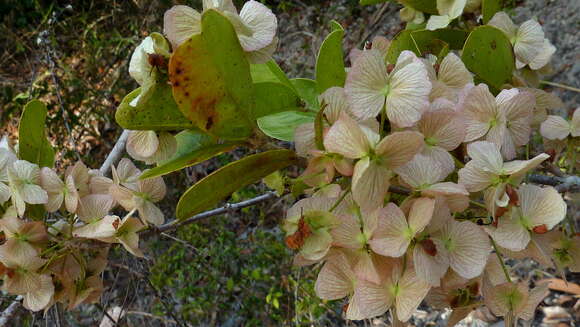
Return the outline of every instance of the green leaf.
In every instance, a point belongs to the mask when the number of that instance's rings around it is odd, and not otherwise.
[[[221,168],[204,178],[187,190],[179,200],[176,211],[176,217],[181,220],[185,219],[210,208],[214,206],[237,190],[243,187],[256,182],[276,171],[296,163],[297,158],[294,152],[289,150],[274,150],[248,156],[238,161],[229,164]]]
[[[318,94],[321,94],[330,87],[336,86],[343,87],[346,79],[346,73],[344,65],[344,58],[342,48],[342,42],[344,34],[344,30],[341,28],[335,30],[328,35],[321,46],[317,57],[316,68],[316,77]],[[332,28],[336,28],[335,24]]]
[[[509,40],[501,30],[491,26],[480,26],[473,30],[469,36],[465,44],[462,55],[462,60],[470,71],[474,73],[484,82],[498,90],[505,84],[511,82],[515,64],[515,60],[511,44]]]
[[[173,89],[173,95],[181,112],[199,128],[212,135],[226,139],[244,139],[250,136],[253,130],[253,112],[254,108],[253,87],[249,64],[239,43],[237,35],[232,25],[228,19],[217,11],[211,9],[204,12],[202,19],[202,33],[194,36],[176,48],[169,62],[169,76]]]
[[[483,23],[486,24],[489,22],[494,15],[502,9],[502,5],[501,0],[483,0],[482,3],[482,9]]]
[[[256,107],[255,110],[255,114],[257,118],[285,111],[297,110],[301,105],[300,99],[295,92],[284,84],[271,82],[254,83]]]
[[[276,139],[290,142],[294,140],[294,132],[297,127],[302,124],[312,122],[314,121],[315,117],[312,113],[293,111],[286,111],[278,113],[262,117],[263,118],[258,119],[258,127],[267,135]]]
[[[295,92],[296,92],[293,85],[286,75],[273,59],[263,64],[253,64],[250,66],[251,74],[252,79],[254,83],[267,82],[274,82],[281,83],[290,88]]]
[[[429,43],[430,40],[437,39],[441,40],[445,42],[449,45],[450,49],[457,50],[461,50],[469,34],[469,31],[447,28],[433,31],[427,30],[420,30],[412,32],[412,36],[415,41],[420,48],[422,44]]]
[[[387,62],[395,64],[401,52],[405,50],[409,50],[413,52],[417,55],[420,55],[421,53],[415,41],[412,36],[412,31],[408,30],[403,30],[395,36],[390,45],[386,56]]]
[[[21,117],[19,125],[19,147],[18,154],[20,159],[25,160],[43,167],[54,167],[55,151],[48,140],[46,134],[46,126],[45,122],[47,114],[47,109],[43,102],[36,100],[32,100],[25,105]]]
[[[315,141],[316,147],[320,150],[324,151],[325,149],[323,141],[324,123],[324,112],[326,108],[326,105],[323,105],[322,107],[316,115],[314,124],[315,136]]]
[[[291,83],[295,88],[299,97],[306,103],[307,109],[313,111],[317,112],[319,109],[319,105],[318,98],[319,94],[317,91],[317,85],[316,81],[310,79],[304,78],[297,78],[291,79]]]
[[[437,9],[436,2],[435,0],[399,0],[402,4],[410,7],[416,10],[421,11],[425,13],[437,15],[439,14]]]
[[[183,116],[173,98],[171,86],[164,83],[158,83],[151,87],[144,98],[140,99],[139,103],[135,108],[129,103],[141,93],[141,87],[126,95],[117,110],[115,116],[117,123],[126,129],[133,130],[153,130],[157,131],[174,130],[181,130],[193,127],[193,123]]]
[[[218,155],[232,150],[242,145],[240,142],[228,142],[221,144],[216,144],[212,138],[199,131],[190,130],[186,130],[179,133],[175,136],[177,141],[177,150],[173,157],[163,162],[157,167],[147,170],[141,175],[140,179],[145,179],[165,175],[202,162]]]

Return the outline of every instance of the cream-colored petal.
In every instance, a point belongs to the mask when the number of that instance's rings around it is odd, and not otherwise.
[[[108,195],[104,194],[93,194],[82,198],[79,203],[77,214],[79,218],[85,222],[91,222],[95,220],[100,219],[104,217],[110,212],[112,208],[114,203],[112,197]]]
[[[165,197],[167,190],[166,185],[162,177],[153,177],[155,178],[150,178],[143,180],[138,181],[138,188],[139,192],[146,194],[149,200],[155,203],[161,201]]]
[[[362,209],[371,211],[382,206],[383,202],[388,190],[392,176],[392,172],[382,165],[378,165],[375,161],[371,161],[367,156],[356,163],[352,180],[352,191],[355,201],[360,205]]]
[[[442,61],[439,70],[438,75],[438,79],[444,83],[448,86],[458,90],[462,88],[469,83],[473,83],[473,78],[471,74],[467,69],[459,57],[453,53],[449,53]]]
[[[324,144],[327,151],[340,154],[347,158],[355,159],[365,156],[371,149],[372,145],[366,135],[355,120],[349,117],[346,113],[342,113],[338,121],[336,121],[326,134],[324,138]]]
[[[137,207],[140,215],[145,221],[157,226],[163,224],[164,220],[165,220],[163,212],[152,202],[147,200],[143,200],[141,204]]]
[[[436,255],[433,256],[425,251],[420,244],[416,245],[413,251],[413,263],[417,276],[422,280],[427,282],[432,286],[439,286],[441,278],[444,276],[449,266],[449,260],[447,252],[443,244],[440,240],[434,239],[432,241],[436,248]]]
[[[515,37],[518,30],[517,26],[513,22],[505,12],[499,10],[492,18],[487,24],[500,29],[506,34],[509,39]]]
[[[52,297],[54,294],[54,285],[50,276],[51,275],[39,275],[40,281],[40,287],[31,292],[25,294],[23,300],[23,306],[27,309],[33,311],[39,311],[46,308],[50,304]]]
[[[116,216],[106,216],[101,219],[76,228],[73,231],[73,236],[78,237],[94,239],[108,239],[114,236],[117,230],[116,226],[117,227],[120,222],[120,218]]]
[[[345,85],[345,89],[350,99],[354,115],[360,119],[375,118],[383,108],[386,98],[386,94],[384,90],[389,84],[387,69],[382,55],[380,51],[371,49],[361,53],[353,64],[347,76]]]
[[[307,157],[310,151],[316,149],[314,123],[305,123],[300,125],[295,129],[294,134],[294,142],[296,151],[299,156],[303,157]]]
[[[320,271],[315,284],[315,291],[318,297],[328,300],[334,300],[343,298],[353,293],[356,280],[349,262],[343,254],[340,254],[328,260]]]
[[[410,229],[416,234],[420,233],[430,221],[433,215],[435,204],[435,200],[430,198],[419,198],[414,201],[409,213],[409,217],[408,222]]]
[[[433,15],[431,16],[430,16],[427,22],[426,29],[429,30],[433,31],[438,29],[442,29],[448,26],[450,23],[452,19],[450,16],[446,15],[438,16],[440,15]]]
[[[498,110],[495,99],[489,90],[487,85],[483,84],[480,84],[470,89],[464,100],[462,110],[464,114],[466,129],[465,142],[473,141],[480,138],[486,134],[490,127],[490,122],[497,118]]]
[[[344,88],[338,87],[331,87],[319,96],[319,102],[327,105],[324,110],[324,114],[330,124],[334,124],[339,119],[342,112],[349,113],[350,111],[350,106],[347,95]]]
[[[405,183],[409,185],[414,189],[418,189],[423,187],[426,185],[431,185],[436,183],[439,181],[442,174],[441,168],[439,164],[430,162],[427,157],[423,156],[422,154],[418,154],[410,161],[404,165],[396,169],[395,171]]]
[[[428,98],[432,87],[427,74],[424,64],[418,61],[406,65],[398,70],[394,71],[389,81],[389,89],[386,102],[387,117],[399,127],[408,127],[416,123],[421,117],[421,115],[429,106]]]
[[[541,125],[540,131],[542,136],[550,140],[556,140],[554,139],[562,140],[566,139],[570,133],[571,129],[570,127],[570,123],[563,118],[559,116],[549,115],[545,121]]]
[[[343,215],[338,215],[337,217],[340,223],[337,227],[330,231],[333,238],[333,245],[335,246],[347,248],[352,249],[360,249],[365,245],[360,240],[360,236],[362,236],[361,225],[358,220],[358,217],[350,214]]]
[[[489,186],[492,182],[498,175],[490,172],[485,171],[478,167],[474,161],[470,161],[464,166],[466,167],[460,169],[458,173],[459,178],[458,183],[464,185],[466,189],[470,192],[478,192],[483,190]]]
[[[573,137],[577,137],[580,136],[580,108],[576,108],[573,114],[571,122],[571,134]]]
[[[44,204],[48,202],[48,196],[47,192],[37,185],[31,184],[24,184],[22,190],[22,198],[26,203],[33,204]]]
[[[421,133],[409,131],[405,131],[401,132],[394,132],[382,139],[376,147],[376,154],[382,158],[382,164],[391,169],[395,169],[402,166],[410,161],[418,153],[419,153],[424,145],[423,136]]]
[[[544,33],[540,24],[536,21],[532,19],[525,22],[518,29],[514,46],[514,52],[518,60],[525,64],[529,64],[539,54],[543,47],[544,43]]]
[[[443,180],[455,170],[455,164],[454,160],[452,156],[448,151],[441,147],[437,146],[431,146],[425,145],[421,153],[414,158],[420,157],[426,162],[425,164],[429,165],[438,175],[437,181]]]
[[[414,269],[408,267],[399,281],[398,286],[400,289],[400,294],[396,297],[395,304],[397,317],[403,322],[408,321],[413,313],[417,308],[430,290],[430,285],[426,282],[420,279],[415,273]]]
[[[157,151],[159,144],[159,140],[155,131],[131,131],[127,140],[126,149],[128,154],[135,159],[139,160],[150,157]]]
[[[455,221],[451,221],[441,230],[441,238],[449,254],[449,260],[451,268],[461,276],[465,278],[473,278],[479,276],[484,270],[487,258],[491,248],[487,235],[480,227],[473,223],[468,221],[459,222]]]
[[[518,192],[522,213],[525,219],[529,220],[531,224],[529,227],[544,225],[550,230],[566,217],[567,206],[562,197],[553,187],[547,187],[543,188],[536,185],[526,184],[519,187]]]
[[[174,49],[192,36],[201,33],[201,17],[200,13],[190,7],[182,5],[175,5],[164,13],[164,21],[163,32],[171,43]]]
[[[246,2],[240,11],[239,16],[245,27],[245,29],[249,29],[253,34],[249,35],[246,33],[238,31],[238,37],[243,49],[248,52],[262,49],[270,44],[275,36],[277,27],[277,18],[270,9],[260,2],[251,0]]]
[[[522,223],[521,224],[520,217],[512,210],[510,214],[506,214],[500,218],[496,229],[491,232],[491,236],[499,246],[515,251],[521,251],[526,247],[530,240],[530,233]]]
[[[544,39],[544,44],[540,51],[529,64],[530,68],[534,70],[538,70],[545,66],[549,63],[552,56],[556,51],[556,46],[552,45],[549,39]]]
[[[377,285],[366,281],[362,281],[357,284],[357,289],[354,296],[360,305],[360,313],[365,318],[370,318],[382,315],[392,306],[394,299],[385,285]]]
[[[406,219],[401,209],[391,202],[384,208],[380,209],[379,216],[378,226],[372,238],[368,242],[372,250],[377,253],[385,256],[396,257],[401,257],[406,251],[413,235],[409,235],[409,227]]]
[[[503,165],[503,159],[499,150],[497,146],[490,142],[482,141],[469,144],[467,148],[468,155],[473,159],[474,165],[483,170],[490,172],[496,173],[500,173],[502,169]]]

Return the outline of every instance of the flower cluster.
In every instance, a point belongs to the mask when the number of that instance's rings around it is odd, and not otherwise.
[[[0,248],[0,271],[3,281],[2,287],[6,292],[23,296],[23,304],[27,309],[35,311],[45,309],[58,302],[66,304],[71,309],[82,303],[91,303],[97,301],[104,289],[101,274],[107,266],[107,256],[110,244],[119,243],[131,254],[142,257],[138,232],[148,224],[161,224],[164,220],[163,213],[154,204],[165,196],[165,184],[161,178],[139,180],[140,172],[129,159],[123,159],[113,171],[113,179],[106,177],[97,170],[87,168],[81,161],[67,168],[62,177],[52,168],[42,167],[24,160],[18,160],[18,155],[9,147],[2,147],[0,151],[0,197],[2,244]],[[123,218],[114,214],[115,208],[119,205],[128,212]],[[138,211],[140,219],[132,216]]]
[[[452,323],[458,322],[484,301],[492,312],[507,319],[531,319],[535,308],[546,294],[545,285],[529,290],[526,284],[508,281],[499,267],[500,253],[515,258],[528,257],[546,265],[577,270],[580,263],[579,238],[555,227],[566,217],[566,202],[555,189],[525,183],[527,174],[551,156],[542,152],[526,160],[515,160],[529,142],[534,127],[541,124],[542,136],[558,140],[578,136],[578,110],[570,123],[557,116],[546,116],[545,111],[554,107],[554,95],[527,87],[509,87],[494,96],[486,83],[475,85],[473,77],[456,54],[450,53],[443,58],[421,58],[409,51],[402,51],[396,62],[387,62],[388,41],[381,39],[378,45],[351,52],[352,67],[348,70],[345,86],[328,88],[319,98],[323,115],[322,124],[306,123],[295,129],[296,152],[308,160],[308,166],[298,180],[309,186],[311,196],[298,201],[288,211],[283,226],[288,247],[297,251],[295,265],[323,264],[316,283],[316,294],[325,300],[349,299],[345,309],[346,318],[357,320],[380,316],[390,309],[396,319],[406,323],[423,299],[435,307],[453,309]],[[543,32],[539,33],[537,44],[530,45],[528,29],[534,30],[540,26],[530,20],[519,28],[505,27],[515,49],[519,68],[528,65],[534,69],[547,63],[542,57]],[[431,16],[429,25],[445,20],[446,24],[456,16],[446,12],[445,16]],[[503,29],[506,16],[498,13],[491,23]],[[499,252],[492,255],[492,244]]]

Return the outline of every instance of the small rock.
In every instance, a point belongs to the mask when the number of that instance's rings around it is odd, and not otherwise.
[[[559,326],[559,323],[562,322],[571,320],[571,316],[564,308],[557,306],[552,306],[550,307],[546,307],[542,308],[545,316],[542,323],[553,325],[551,326]]]

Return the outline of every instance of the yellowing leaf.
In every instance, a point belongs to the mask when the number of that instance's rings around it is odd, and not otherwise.
[[[154,130],[158,131],[169,130],[181,130],[193,127],[193,123],[183,116],[173,98],[170,84],[158,83],[151,87],[145,96],[147,98],[142,98],[138,105],[134,107],[128,104],[141,93],[141,88],[134,90],[125,97],[117,109],[115,116],[117,123],[126,129],[133,130]]]
[[[236,32],[228,19],[215,10],[207,10],[202,17],[202,33],[194,36],[176,49],[169,62],[169,76],[173,89],[173,95],[178,106],[182,113],[204,132],[227,139],[244,139],[251,135],[254,126],[252,122],[254,105],[253,94],[253,86],[251,78],[249,64],[239,43]]]

